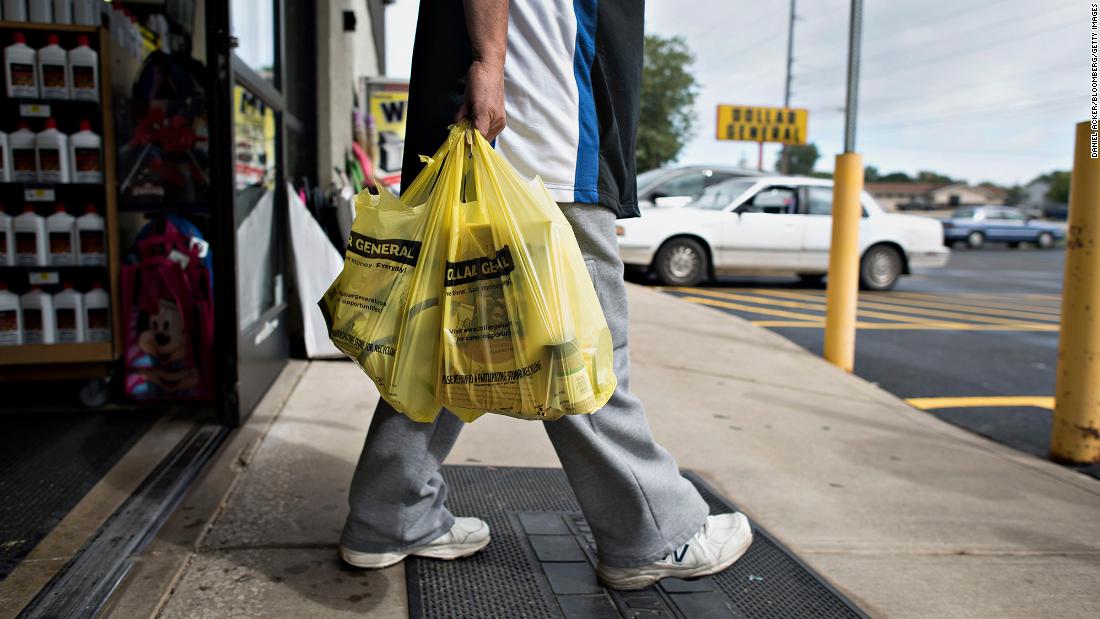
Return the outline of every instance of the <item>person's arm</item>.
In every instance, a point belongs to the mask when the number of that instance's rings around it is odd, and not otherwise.
[[[504,64],[506,52],[509,0],[463,0],[467,28],[471,42],[473,60],[468,71],[465,101],[456,115],[456,121],[467,120],[489,140],[494,139],[504,128],[506,123],[504,101]]]

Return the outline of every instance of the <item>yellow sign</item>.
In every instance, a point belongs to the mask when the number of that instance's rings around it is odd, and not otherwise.
[[[718,140],[730,140],[764,142],[775,142],[792,145],[806,144],[808,110],[799,108],[784,108],[732,105],[718,105],[716,136]]]
[[[399,183],[404,145],[408,98],[408,85],[404,83],[369,83],[368,108],[372,129],[372,159],[376,168],[375,174],[386,185]]]
[[[257,97],[239,85],[234,85],[234,95],[235,185],[238,190],[255,185],[262,185],[270,189],[274,187],[276,163],[275,154],[275,115],[273,109],[265,104]]]

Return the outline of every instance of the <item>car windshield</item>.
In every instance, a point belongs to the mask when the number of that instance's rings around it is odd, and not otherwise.
[[[718,210],[726,208],[737,198],[743,194],[756,184],[756,179],[737,179],[717,184],[705,189],[699,197],[685,206],[689,207]]]

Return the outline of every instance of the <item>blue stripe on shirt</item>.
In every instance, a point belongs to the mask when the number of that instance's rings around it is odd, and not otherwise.
[[[591,71],[595,53],[595,42],[597,19],[597,0],[574,0],[574,8],[577,20],[577,31],[574,69],[579,95],[579,140],[575,175],[574,202],[599,203],[597,194],[599,142],[598,125],[592,86]]]

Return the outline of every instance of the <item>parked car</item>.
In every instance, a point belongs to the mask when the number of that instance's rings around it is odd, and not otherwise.
[[[738,273],[796,274],[805,280],[820,281],[827,273],[831,230],[832,180],[784,176],[733,179],[707,188],[700,197],[679,209],[646,209],[640,218],[619,221],[619,251],[626,265],[651,270],[662,284],[688,286],[699,284],[719,274]],[[859,240],[861,285],[868,290],[886,290],[894,287],[900,276],[916,269],[945,266],[950,251],[943,246],[943,230],[939,221],[926,217],[885,213],[866,191],[861,198],[863,212]]]
[[[763,175],[759,171],[729,166],[674,166],[645,171],[637,177],[639,204],[641,208],[647,208],[671,206],[681,206],[700,196],[706,188],[733,178]]]
[[[1065,232],[1061,227],[1029,218],[1023,211],[1015,207],[995,205],[984,205],[958,208],[951,217],[943,221],[944,241],[949,247],[962,241],[975,250],[990,242],[1005,242],[1011,247],[1017,247],[1022,243],[1032,243],[1043,249],[1052,247],[1056,241],[1064,238]]]

